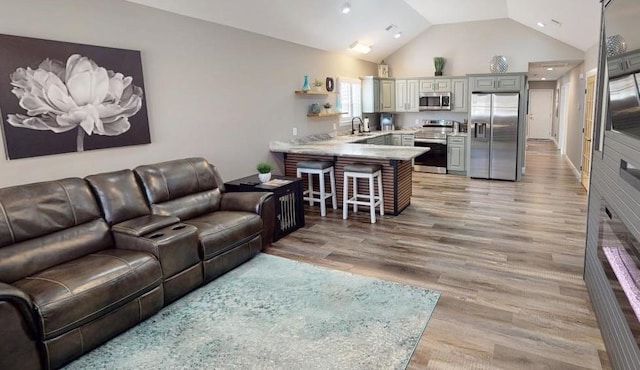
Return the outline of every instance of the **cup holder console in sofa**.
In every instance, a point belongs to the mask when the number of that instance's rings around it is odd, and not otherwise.
[[[271,242],[275,220],[271,193],[226,193],[216,169],[202,158],[191,158],[139,167],[135,171],[125,170],[89,176],[85,179],[73,178],[23,185],[0,189],[0,369],[57,369],[156,313],[165,305],[249,259]]]

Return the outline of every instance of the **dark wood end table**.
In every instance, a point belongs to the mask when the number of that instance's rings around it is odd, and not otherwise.
[[[271,183],[260,183],[257,174],[233,180],[225,183],[226,190],[232,192],[273,192],[275,199],[275,220],[276,224],[274,230],[273,241],[277,241],[284,236],[304,226],[305,225],[304,214],[302,179],[294,177],[276,175],[272,175],[271,180],[276,180]]]

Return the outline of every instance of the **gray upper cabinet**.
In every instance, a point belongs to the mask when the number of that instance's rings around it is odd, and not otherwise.
[[[419,112],[419,80],[411,80],[395,79],[395,112]]]
[[[468,112],[468,100],[469,96],[468,91],[468,78],[462,78],[458,79],[451,79],[452,91],[452,112]]]
[[[395,112],[395,81],[391,79],[381,79],[380,82],[380,112]]]
[[[627,74],[635,72],[640,71],[640,50],[636,50],[631,52],[618,56],[614,58],[609,57],[607,60],[609,77],[615,77],[620,75]]]
[[[511,75],[493,75],[473,76],[469,79],[472,92],[517,92],[522,89],[524,82],[524,76],[521,74],[515,74]]]
[[[452,80],[443,78],[435,78],[433,79],[422,79],[419,81],[420,85],[419,93],[430,92],[451,92],[451,86]]]
[[[375,113],[380,112],[380,80],[371,76],[361,77],[362,95],[362,113]]]
[[[392,79],[381,79],[370,76],[361,77],[362,85],[362,112],[365,113],[390,112],[394,112],[396,105],[395,98],[396,100],[395,81]]]

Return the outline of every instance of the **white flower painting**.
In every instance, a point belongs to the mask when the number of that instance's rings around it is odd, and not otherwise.
[[[95,134],[113,136],[122,134],[131,128],[128,118],[138,113],[142,105],[142,89],[132,84],[132,77],[104,69],[86,57],[75,54],[69,57],[65,64],[57,60],[45,59],[36,70],[29,68],[18,68],[11,76],[12,93],[18,97],[20,105],[28,114],[8,114],[8,121],[12,126],[38,130],[48,130],[59,133],[77,129],[77,151],[84,151],[83,136]]]
[[[0,90],[8,88],[11,95],[6,94],[6,90],[0,92],[0,102],[4,119],[3,126],[5,145],[9,159],[74,151],[81,152],[87,150],[146,143],[150,142],[146,110],[144,105],[140,57],[139,52],[4,35],[0,35],[0,54],[14,56],[16,60],[0,60]],[[41,44],[42,52],[19,64],[26,48],[16,49],[16,40],[29,44]],[[45,54],[50,49],[61,50],[50,45],[59,44],[68,50],[62,58]],[[88,55],[98,55],[103,62],[98,62]],[[30,49],[37,51],[37,47]]]

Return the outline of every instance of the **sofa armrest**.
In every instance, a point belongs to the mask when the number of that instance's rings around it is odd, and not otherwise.
[[[15,307],[22,317],[23,320],[29,331],[28,336],[35,340],[39,337],[39,326],[36,324],[37,320],[32,300],[26,293],[11,285],[0,282],[0,303],[5,302],[9,303]]]
[[[133,236],[138,237],[180,222],[179,218],[173,216],[153,215],[146,215],[129,220],[113,225],[112,231]]]
[[[268,199],[273,197],[273,193],[267,192],[228,192],[223,194],[221,201],[221,211],[239,211],[252,212],[261,215],[261,208]]]
[[[120,232],[114,228],[113,233],[116,248],[145,252],[153,255],[160,263],[165,280],[178,273],[200,262],[199,245],[197,230],[194,226],[179,223],[175,223],[142,235],[137,236],[127,232]]]
[[[253,212],[259,215],[263,221],[262,242],[262,248],[268,246],[273,240],[275,224],[275,198],[271,192],[227,192],[223,194],[221,202],[221,211],[238,211]]]

